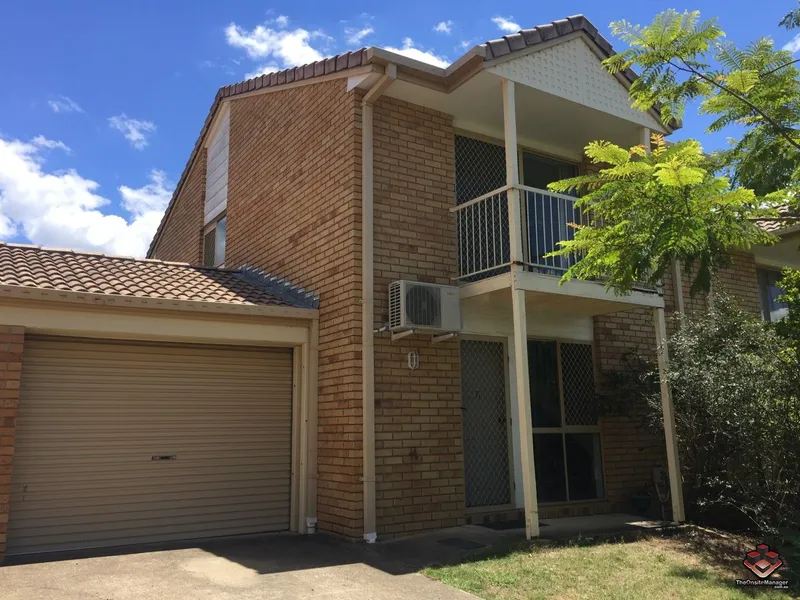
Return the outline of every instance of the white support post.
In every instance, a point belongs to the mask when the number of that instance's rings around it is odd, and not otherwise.
[[[641,143],[645,148],[646,152],[650,152],[651,148],[651,130],[647,127],[643,127],[641,131]]]
[[[511,286],[514,336],[516,383],[516,405],[520,438],[522,477],[526,531],[526,537],[530,539],[539,536],[538,502],[536,488],[528,363],[527,338],[526,292],[522,289],[518,289],[517,279],[523,268],[522,219],[520,203],[519,180],[514,82],[503,78],[502,83],[503,99],[505,143],[508,196],[511,273]]]
[[[674,410],[671,393],[666,377],[669,364],[664,308],[654,308],[653,313],[656,336],[660,387],[667,454],[673,521],[677,523],[685,521],[685,517],[682,486]]]

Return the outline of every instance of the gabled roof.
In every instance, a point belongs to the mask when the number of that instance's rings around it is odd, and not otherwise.
[[[487,60],[500,58],[517,51],[577,32],[585,33],[596,45],[605,57],[612,57],[616,53],[608,40],[601,35],[598,30],[585,16],[581,14],[554,21],[548,24],[540,25],[530,29],[525,29],[514,34],[510,34],[498,39],[486,42],[483,46],[487,52]],[[627,69],[621,73],[631,83],[639,77],[632,69]]]
[[[292,288],[281,281],[249,268],[237,269],[209,268],[151,259],[140,259],[0,242],[0,290],[44,290],[125,298],[192,302],[224,306],[317,308],[317,299],[301,290]]]
[[[470,77],[471,66],[476,63],[512,58],[517,53],[539,44],[576,33],[583,33],[599,50],[601,55],[608,57],[615,54],[611,45],[584,15],[579,14],[504,36],[475,46],[446,68],[436,67],[378,47],[365,48],[337,55],[307,64],[263,75],[220,88],[215,97],[200,133],[149,248],[148,256],[152,255],[164,225],[181,190],[189,171],[202,147],[204,139],[222,102],[252,92],[348,71],[369,65],[381,65],[391,61],[401,69],[408,70],[429,79],[440,80],[445,87],[450,81],[457,85]],[[620,75],[630,83],[638,77],[632,69],[627,69]],[[680,128],[680,123],[672,123],[672,128]]]

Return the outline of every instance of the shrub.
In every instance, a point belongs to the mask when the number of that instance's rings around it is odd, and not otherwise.
[[[669,339],[670,367],[668,377],[672,390],[687,513],[692,520],[718,525],[722,514],[728,526],[742,525],[770,534],[800,530],[800,366],[793,338],[755,316],[738,309],[730,299],[717,296],[714,309],[693,315]],[[633,360],[627,374],[615,376],[615,386],[631,400],[631,393],[646,401],[651,424],[663,431],[661,397],[656,385],[655,365]]]

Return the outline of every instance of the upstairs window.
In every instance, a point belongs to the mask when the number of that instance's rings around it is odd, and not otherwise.
[[[226,232],[226,216],[222,216],[221,218],[207,225],[204,232],[203,265],[210,267],[217,267],[224,266],[225,258]]]
[[[778,285],[782,274],[779,271],[770,269],[758,268],[757,273],[762,314],[764,320],[773,322],[784,319],[788,313],[788,304],[777,300],[784,294],[784,290]]]

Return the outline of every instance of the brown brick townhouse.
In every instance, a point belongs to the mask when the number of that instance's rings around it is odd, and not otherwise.
[[[630,511],[633,494],[651,484],[655,467],[674,475],[677,469],[669,395],[663,390],[667,440],[649,435],[633,410],[622,416],[600,417],[594,392],[596,371],[618,368],[629,350],[653,352],[664,333],[664,314],[708,302],[676,291],[674,273],[660,291],[644,287],[618,298],[593,281],[557,285],[569,261],[545,257],[579,216],[572,197],[546,192],[547,183],[581,171],[583,146],[598,138],[629,146],[649,141],[651,132],[670,133],[656,113],[631,109],[626,91],[635,74],[608,75],[599,62],[614,50],[585,17],[573,16],[477,46],[444,70],[377,48],[363,49],[219,89],[147,258],[139,260],[8,245],[0,247],[0,549],[11,554],[267,531],[326,531],[366,540],[523,514],[528,536],[538,535],[539,518]],[[798,262],[796,232],[788,229],[780,245],[737,255],[715,283],[767,318],[779,318],[776,269]],[[670,478],[672,518],[683,519],[680,480]]]

